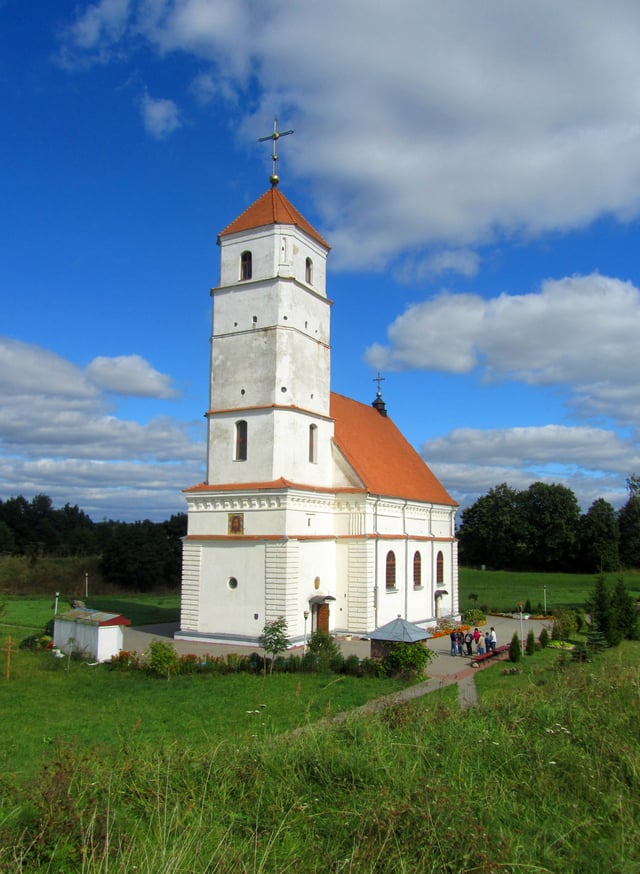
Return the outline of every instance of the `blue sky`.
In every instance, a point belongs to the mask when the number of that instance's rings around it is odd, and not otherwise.
[[[94,518],[161,519],[185,508],[180,490],[204,478],[211,289],[218,281],[217,233],[269,187],[270,145],[256,140],[272,131],[274,114],[296,134],[280,142],[281,189],[332,245],[327,282],[332,311],[332,388],[366,403],[374,399],[378,369],[389,413],[463,507],[501,481],[525,489],[531,481],[562,482],[574,490],[584,510],[600,496],[619,506],[626,500],[625,477],[639,469],[640,383],[640,7],[634,2],[462,2],[350,0],[252,2],[248,0],[58,0],[28,11],[18,0],[0,0],[0,97],[4,118],[0,139],[0,290],[0,498],[47,493],[57,506],[75,502]]]

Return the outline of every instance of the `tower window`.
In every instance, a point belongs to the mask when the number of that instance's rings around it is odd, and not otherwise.
[[[436,582],[438,586],[444,584],[444,557],[442,551],[438,551],[436,559]]]
[[[245,420],[241,420],[235,423],[235,461],[242,461],[247,460],[247,423]]]
[[[314,423],[309,426],[309,462],[313,463],[317,463],[317,436],[318,428]]]
[[[388,551],[386,558],[386,590],[392,590],[396,588],[396,559],[394,551]]]
[[[413,582],[414,588],[420,588],[422,584],[421,575],[421,555],[419,551],[416,551],[414,555],[413,562]]]
[[[243,251],[240,257],[240,280],[248,280],[252,278],[252,253],[249,251]]]
[[[305,264],[305,280],[307,284],[312,285],[313,283],[313,263],[311,259],[307,256]]]

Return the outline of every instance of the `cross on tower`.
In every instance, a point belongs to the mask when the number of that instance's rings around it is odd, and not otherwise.
[[[379,397],[381,394],[381,388],[380,383],[385,380],[385,378],[381,376],[379,372],[378,371],[377,377],[373,378],[372,382],[373,381],[374,381],[378,383],[378,389],[377,393]]]
[[[277,141],[280,137],[293,134],[294,130],[289,130],[282,132],[278,131],[277,126],[277,117],[274,117],[274,129],[271,135],[259,138],[258,142],[273,140],[273,150],[272,159],[273,163],[272,174],[270,178],[271,185],[275,187],[279,181],[279,177],[276,171],[276,167],[278,159],[277,150]]]

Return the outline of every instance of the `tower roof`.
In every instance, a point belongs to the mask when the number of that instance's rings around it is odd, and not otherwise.
[[[453,506],[457,505],[421,457],[409,443],[389,417],[383,416],[373,407],[332,392],[330,406],[331,416],[334,420],[334,440],[341,452],[362,481],[368,492],[374,494]]]
[[[220,238],[231,234],[276,224],[289,225],[294,225],[311,237],[329,251],[330,246],[312,226],[278,189],[274,186],[268,190],[251,205],[219,234]]]

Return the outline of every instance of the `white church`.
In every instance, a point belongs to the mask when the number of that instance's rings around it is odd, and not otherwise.
[[[331,392],[330,301],[326,292],[327,243],[280,191],[274,171],[271,188],[220,233],[220,285],[212,290],[213,306],[206,481],[185,490],[188,508],[188,532],[184,541],[180,627],[176,639],[256,645],[266,623],[284,615],[291,642],[300,642],[316,630],[364,636],[397,617],[428,627],[440,617],[458,614],[458,568],[454,518],[458,506],[388,416],[379,390],[372,405]]]

